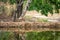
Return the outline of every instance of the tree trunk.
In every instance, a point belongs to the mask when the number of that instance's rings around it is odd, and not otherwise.
[[[23,7],[23,2],[22,4],[23,0],[19,0],[17,3],[17,18],[19,18],[21,16]]]
[[[23,7],[23,3],[21,3],[25,0],[16,0],[17,4],[17,10],[14,12],[14,16],[13,21],[15,22],[17,18],[19,18],[21,16]]]
[[[31,0],[27,0],[26,4],[23,10],[21,17],[25,17],[24,16],[31,2]]]

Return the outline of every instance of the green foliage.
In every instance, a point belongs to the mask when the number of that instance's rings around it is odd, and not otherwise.
[[[0,32],[0,40],[15,40],[14,37],[13,33],[11,32]]]
[[[60,1],[58,0],[50,0],[50,4],[56,5],[55,6],[56,13],[59,13],[60,5]]]
[[[41,18],[40,20],[38,17],[37,22],[48,22],[48,19]]]
[[[16,0],[9,0],[10,4],[12,4],[16,3]]]
[[[2,2],[6,3],[8,0],[0,0],[0,2]]]
[[[58,32],[48,31],[46,32],[28,32],[26,35],[26,40],[60,40],[60,32]]]
[[[0,0],[0,2],[5,2],[3,3],[10,2],[8,3],[12,4],[16,3],[16,0]]]
[[[58,0],[32,0],[32,1],[28,10],[37,10],[37,11],[41,10],[41,13],[47,16],[48,14],[49,11],[52,15],[53,13],[53,4],[55,7],[55,9],[57,13],[59,13],[60,5],[60,1]]]
[[[25,35],[25,40],[60,40],[60,31],[46,31],[42,32],[26,32]],[[14,34],[16,33],[11,32],[5,32],[1,31],[0,34],[0,40],[17,40],[16,37],[19,36]],[[23,40],[21,38],[21,36],[17,37],[21,39],[18,40]]]
[[[32,0],[32,1],[28,9],[29,10],[37,10],[37,11],[41,10],[41,13],[47,16],[48,14],[49,11],[52,15],[53,13],[53,5],[56,7],[54,8],[56,11],[56,13],[59,13],[60,5],[60,0]],[[1,1],[5,3],[8,2],[11,4],[17,3],[15,2],[18,0],[0,0]],[[28,0],[23,0],[26,2]]]
[[[48,4],[44,4],[46,5],[43,5],[41,9],[41,13],[47,16],[48,12],[51,12],[53,14],[52,10],[53,10],[52,6]]]
[[[3,5],[1,6],[0,7],[0,14],[2,14],[5,10]]]

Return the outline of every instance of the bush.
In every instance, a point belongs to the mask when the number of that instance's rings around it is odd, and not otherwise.
[[[14,38],[14,34],[11,32],[0,32],[0,40],[16,40]]]
[[[25,35],[25,40],[60,40],[60,31],[47,31],[43,32],[26,32]],[[0,40],[17,40],[16,38],[20,39],[19,40],[23,40],[21,39],[23,37],[21,35],[17,36],[19,35],[15,35],[15,33],[11,32],[4,32],[0,31]],[[19,37],[20,37],[20,38],[19,38]]]
[[[51,32],[48,31],[46,32],[30,32],[26,33],[26,40],[60,40],[60,32],[56,32],[50,31]]]

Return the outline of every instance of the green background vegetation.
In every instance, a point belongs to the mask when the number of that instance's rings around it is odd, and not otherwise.
[[[41,13],[47,16],[47,15],[49,11],[52,15],[53,14],[53,10],[56,10],[56,13],[59,13],[60,5],[60,0],[32,0],[32,1],[29,7],[29,10],[37,10],[37,11],[41,10]],[[54,7],[53,8],[53,6],[54,6]]]
[[[53,14],[53,10],[55,10],[56,13],[59,13],[60,5],[60,0],[32,0],[32,2],[31,2],[29,7],[28,10],[37,10],[37,11],[41,10],[41,13],[47,16],[49,11],[52,15]],[[0,0],[1,1],[5,3],[8,2],[11,4],[17,3],[15,2],[18,0]],[[24,0],[25,3],[27,0]],[[53,6],[54,6],[54,7],[53,8]]]
[[[46,32],[31,32],[27,33],[26,40],[60,40],[59,37],[60,39],[60,33],[59,32],[55,32],[51,31],[50,32],[48,31]]]
[[[60,40],[60,31],[47,31],[43,32],[29,32],[25,33],[25,40]],[[16,40],[16,36],[15,38],[16,34],[15,36],[13,32],[0,32],[0,40]],[[20,40],[22,38],[18,39]],[[21,37],[21,36],[20,35],[20,37]]]

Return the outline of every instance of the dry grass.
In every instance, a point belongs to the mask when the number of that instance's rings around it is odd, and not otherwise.
[[[0,7],[1,6],[5,7],[4,8],[4,12],[3,11],[3,10],[1,11],[7,15],[7,16],[11,16],[13,11],[16,9],[16,4],[12,5],[8,4],[10,3],[3,4],[5,3],[1,3]]]

